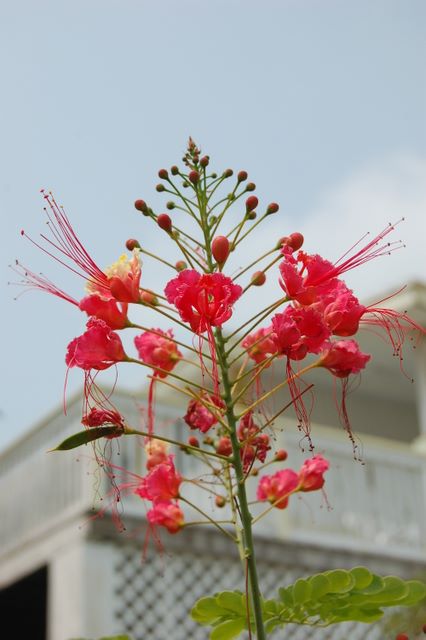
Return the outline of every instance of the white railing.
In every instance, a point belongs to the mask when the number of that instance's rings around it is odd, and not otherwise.
[[[366,464],[355,461],[350,442],[339,430],[314,427],[316,451],[329,458],[332,468],[327,475],[325,496],[319,492],[292,497],[288,510],[282,511],[274,509],[268,517],[260,521],[257,530],[260,535],[282,540],[289,539],[321,546],[352,548],[373,553],[384,552],[402,556],[415,556],[426,559],[426,483],[425,458],[413,452],[408,445],[363,436],[363,456]],[[97,498],[107,497],[110,490],[106,477],[96,474],[92,451],[89,447],[62,453],[44,453],[69,434],[79,429],[79,406],[75,406],[68,418],[58,415],[38,427],[26,438],[0,456],[0,554],[47,533],[70,517],[80,517],[83,524],[92,506],[107,507],[107,499],[101,502]],[[120,455],[113,458],[117,464],[137,473],[143,474],[141,448],[132,437],[119,442]],[[287,427],[282,442],[289,453],[288,466],[297,469],[308,454],[300,452],[300,435],[296,428]],[[145,507],[136,497],[124,502],[125,511],[132,516],[144,516]],[[192,456],[178,455],[178,465],[183,475],[191,476],[196,470]],[[203,507],[208,510],[213,502],[206,497]],[[165,410],[169,423],[174,410],[169,408]],[[258,478],[251,479],[254,490]],[[268,467],[268,472],[272,473],[275,467]]]
[[[331,468],[326,475],[325,493],[308,493],[292,499],[282,533],[275,523],[279,537],[286,536],[297,539],[332,545],[341,544],[367,551],[392,553],[405,555],[416,554],[426,558],[426,459],[412,450],[408,445],[374,437],[362,436],[362,462],[355,460],[351,444],[346,435],[334,429],[313,427],[316,448],[314,453],[321,453],[330,460]],[[307,454],[300,451],[300,437],[288,429],[285,439],[289,465],[297,469],[296,461],[301,463]]]
[[[0,548],[2,554],[7,554],[10,549],[19,546],[51,531],[59,523],[87,508],[90,502],[86,464],[76,463],[76,454],[47,453],[70,433],[78,429],[78,422],[73,412],[67,417],[56,414],[48,421],[42,424],[0,456]]]

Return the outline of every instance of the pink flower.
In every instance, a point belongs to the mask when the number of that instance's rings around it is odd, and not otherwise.
[[[83,425],[90,427],[97,427],[105,425],[111,425],[120,427],[124,427],[124,419],[119,412],[113,409],[111,410],[103,409],[94,407],[90,409],[89,413],[87,413],[83,416],[81,421]]]
[[[238,429],[238,438],[242,445],[240,451],[240,455],[243,462],[243,466],[244,472],[248,470],[255,459],[264,462],[268,451],[270,450],[269,437],[267,434],[261,433],[259,427],[254,422],[252,412],[247,412],[240,421]]]
[[[193,430],[198,429],[201,433],[206,433],[212,426],[218,422],[216,417],[213,412],[208,409],[202,402],[195,400],[190,400],[187,408],[187,412],[183,418],[187,425]],[[202,392],[202,397],[204,400],[217,406],[219,410],[223,408],[223,404],[220,398],[211,398],[206,392]]]
[[[271,326],[266,328],[261,328],[246,337],[241,343],[243,348],[247,350],[248,355],[258,364],[262,363],[271,355],[275,354],[277,350],[276,345],[271,334],[272,334],[272,330]]]
[[[194,333],[200,334],[214,326],[220,326],[232,316],[232,306],[242,294],[242,289],[239,285],[235,285],[230,278],[218,272],[210,274],[199,274],[196,270],[187,269],[182,271],[166,285],[165,294],[169,303],[174,304],[183,320],[189,322]]]
[[[333,334],[344,337],[354,335],[358,330],[360,321],[363,315],[366,311],[366,307],[360,304],[358,300],[350,289],[346,285],[343,281],[337,280],[334,288],[327,294],[321,297],[313,306],[322,313],[325,323]]]
[[[332,263],[318,255],[310,255],[300,250],[295,259],[292,249],[285,245],[282,250],[284,258],[279,267],[281,275],[280,285],[290,299],[295,300],[303,305],[309,305],[316,301],[320,295],[323,295],[335,286],[335,275],[333,275],[334,267]]]
[[[118,301],[126,303],[138,303],[140,300],[140,289],[141,269],[139,255],[139,249],[135,248],[131,259],[128,258],[126,254],[121,255],[117,261],[105,269],[105,275],[107,278],[107,289],[104,285],[100,286],[98,281],[92,279],[88,281],[87,288],[88,292],[107,299],[111,296]]]
[[[222,436],[217,443],[215,448],[217,453],[224,456],[230,456],[232,453],[232,444],[230,438],[227,436]]]
[[[277,508],[282,509],[287,507],[290,495],[297,489],[299,482],[299,477],[297,473],[291,469],[285,469],[279,471],[272,475],[262,477],[258,485],[257,492],[257,499],[260,501],[268,501]]]
[[[335,376],[341,378],[345,378],[351,374],[359,373],[365,367],[366,363],[370,360],[371,356],[360,351],[357,342],[353,340],[343,340],[329,343],[327,350],[321,356],[319,366],[325,367]]]
[[[179,496],[179,490],[182,478],[175,468],[173,461],[173,456],[169,456],[167,462],[159,464],[153,467],[149,473],[142,481],[135,491],[140,497],[148,499],[154,502],[162,502],[170,500]]]
[[[147,331],[134,338],[134,342],[139,354],[139,358],[147,364],[151,365],[156,369],[154,375],[164,379],[182,357],[182,355],[173,339],[173,332],[171,329],[165,332],[160,329],[156,329],[152,331]],[[157,368],[165,370],[160,372]]]
[[[122,435],[124,428],[124,419],[119,412],[114,409],[105,409],[92,407],[89,412],[84,414],[81,421],[84,426],[90,427],[113,426],[117,428],[114,431],[113,435],[108,435],[106,439],[113,439]]]
[[[178,505],[172,502],[157,502],[147,513],[148,522],[153,525],[157,525],[165,527],[171,534],[177,533],[182,527],[184,523],[184,514]]]
[[[324,323],[321,314],[311,307],[303,308],[287,307],[283,313],[276,314],[272,319],[272,338],[276,346],[278,353],[284,355],[293,360],[300,360],[304,358],[307,353],[318,353],[326,340],[331,333]]]
[[[280,285],[290,299],[296,300],[303,305],[309,305],[317,301],[319,297],[331,291],[336,285],[336,279],[343,273],[375,258],[387,254],[393,250],[392,244],[400,245],[397,243],[383,242],[384,238],[394,230],[394,225],[389,224],[386,228],[364,245],[361,249],[354,251],[359,242],[338,260],[334,264],[318,255],[310,255],[300,250],[295,258],[291,247],[284,245],[282,251],[284,258],[280,266],[281,278]]]
[[[127,311],[128,307],[128,303],[119,303],[113,298],[107,299],[103,298],[96,294],[92,294],[83,298],[80,302],[79,305],[80,310],[85,311],[88,316],[93,316],[104,321],[111,329],[122,329],[128,326]]]
[[[95,294],[105,300],[113,298],[121,302],[140,302],[139,286],[141,271],[139,259],[139,250],[135,248],[131,261],[124,255],[110,267],[103,272],[98,266],[84,247],[75,232],[63,208],[59,206],[52,194],[41,191],[48,206],[44,208],[48,219],[48,227],[52,237],[41,234],[41,238],[47,243],[47,248],[29,238],[36,246],[74,273],[88,280],[87,287],[89,294]],[[25,270],[26,282],[32,287],[44,290],[75,304],[76,302],[47,279]],[[20,231],[22,235],[26,235],[24,231]]]
[[[92,369],[103,370],[119,362],[127,359],[120,337],[110,329],[104,321],[96,318],[92,318],[88,321],[86,332],[69,343],[65,360],[68,367],[72,367],[76,366],[86,370]]]
[[[160,464],[168,462],[168,445],[167,443],[154,438],[145,438],[145,450],[147,457],[146,466],[148,470],[152,469],[156,466]]]
[[[298,474],[298,490],[300,491],[307,492],[317,490],[322,488],[325,482],[323,475],[329,468],[329,462],[320,455],[315,455],[311,459],[305,460]]]

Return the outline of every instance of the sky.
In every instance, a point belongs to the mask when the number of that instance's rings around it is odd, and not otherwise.
[[[17,259],[33,271],[42,272],[74,297],[82,297],[84,284],[20,236],[21,229],[35,239],[46,230],[40,188],[51,189],[68,214],[81,240],[101,267],[109,265],[123,252],[126,238],[138,237],[145,246],[169,252],[163,237],[132,207],[135,198],[145,198],[159,211],[165,202],[155,190],[157,170],[179,162],[190,134],[211,158],[211,167],[247,169],[262,203],[278,201],[281,210],[246,243],[246,256],[297,229],[306,236],[306,249],[334,260],[368,231],[374,233],[404,217],[394,234],[407,245],[377,265],[366,265],[346,278],[361,299],[415,280],[425,280],[426,130],[426,90],[424,65],[426,50],[426,3],[422,0],[221,0],[88,0],[58,1],[0,1],[0,60],[3,95],[0,105],[1,316],[2,348],[0,398],[0,448],[5,447],[63,401],[66,345],[84,330],[84,318],[73,306],[41,292],[22,293],[9,266]],[[146,264],[146,286],[160,290],[165,284],[162,271]],[[138,389],[143,380],[130,369],[120,373],[121,384]],[[66,393],[70,394],[82,385],[81,372],[71,371]]]

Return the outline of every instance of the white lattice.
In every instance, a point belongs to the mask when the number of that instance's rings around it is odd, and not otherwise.
[[[172,554],[152,554],[141,564],[140,551],[134,545],[128,545],[121,553],[121,557],[116,567],[116,587],[117,605],[115,613],[122,631],[131,634],[134,640],[206,640],[209,631],[190,620],[189,611],[199,597],[224,589],[243,588],[241,566],[237,559],[212,555],[207,548],[203,554],[186,549],[175,549]],[[285,630],[275,630],[270,639],[288,638],[292,640],[349,640],[384,640],[382,627],[350,623],[324,629],[288,625]],[[309,569],[300,566],[280,567],[279,563],[260,562],[259,567],[260,579],[265,596],[272,596],[279,586],[291,583],[303,573],[309,573]]]

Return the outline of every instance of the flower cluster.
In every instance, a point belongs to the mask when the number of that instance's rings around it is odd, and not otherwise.
[[[149,471],[146,477],[142,478],[140,483],[135,490],[135,494],[142,498],[152,502],[152,507],[147,513],[147,518],[151,525],[157,525],[165,527],[169,533],[177,533],[182,527],[184,523],[184,515],[178,503],[179,493],[182,477],[176,470],[174,465],[173,456],[166,454],[166,446],[159,441],[148,439],[146,446],[148,456],[147,467]]]
[[[387,241],[393,225],[333,262],[302,249],[305,240],[298,231],[281,238],[262,256],[244,268],[228,268],[229,261],[242,242],[265,218],[280,211],[275,201],[262,209],[246,171],[238,171],[232,191],[214,202],[215,193],[234,174],[230,168],[219,175],[209,169],[210,159],[190,140],[184,158],[184,168],[160,169],[157,191],[172,194],[166,212],[157,213],[141,198],[135,201],[135,208],[176,250],[179,258],[174,264],[141,246],[137,239],[126,240],[127,253],[107,268],[101,270],[77,237],[65,212],[51,194],[43,193],[51,236],[42,235],[42,242],[31,242],[87,281],[84,297],[74,298],[49,281],[17,264],[16,270],[24,275],[24,285],[46,291],[72,304],[88,317],[85,331],[69,343],[65,357],[66,367],[83,369],[86,383],[82,424],[88,429],[77,442],[91,442],[94,438],[142,435],[145,439],[147,476],[138,479],[134,493],[152,504],[147,514],[148,522],[176,533],[184,527],[182,486],[183,480],[164,441],[178,447],[207,466],[208,472],[187,480],[216,498],[216,506],[229,505],[231,513],[226,524],[250,529],[250,521],[239,522],[248,511],[245,483],[248,476],[256,476],[268,465],[281,465],[287,456],[283,450],[274,451],[275,429],[266,399],[288,386],[290,397],[281,412],[292,405],[303,428],[309,436],[310,420],[304,405],[302,378],[313,368],[325,369],[342,382],[342,406],[349,376],[363,371],[371,356],[362,352],[354,338],[362,322],[383,329],[398,356],[408,331],[420,328],[406,315],[376,305],[364,306],[341,278],[345,272],[397,248]],[[147,429],[131,427],[110,400],[112,393],[101,393],[94,380],[103,370],[133,363],[148,370]],[[320,490],[330,463],[320,455],[312,455],[297,472],[286,467],[261,477],[257,485],[257,500],[284,510],[292,493]],[[185,442],[174,440],[171,428],[160,435],[155,413],[155,389],[160,385],[184,399],[181,413],[186,430]],[[246,291],[264,285],[267,277],[274,280],[277,299],[248,319],[241,319]],[[144,258],[158,260],[172,270],[160,293],[142,283],[142,262]],[[279,383],[271,390],[263,391],[262,373],[276,361],[285,361],[284,379],[278,366]],[[132,312],[136,306],[140,318],[147,308],[159,319],[152,328],[134,322]],[[178,225],[183,211],[190,216],[199,235],[194,237]],[[232,207],[240,208],[240,222],[227,226],[227,212]],[[185,377],[184,360],[198,375]],[[174,330],[159,325],[165,319],[175,321]],[[124,332],[136,332],[128,342],[121,338]],[[237,326],[233,332],[228,328],[231,317]],[[259,261],[261,269],[247,274]],[[272,261],[266,265],[262,260],[273,255]],[[345,407],[342,412],[348,426]]]
[[[259,501],[268,501],[273,506],[279,509],[285,509],[288,505],[290,496],[298,492],[308,492],[317,490],[322,488],[325,481],[324,474],[329,468],[329,462],[319,454],[311,458],[304,461],[301,468],[298,473],[291,469],[284,469],[279,471],[272,475],[268,475],[261,478],[257,490],[257,497]]]

